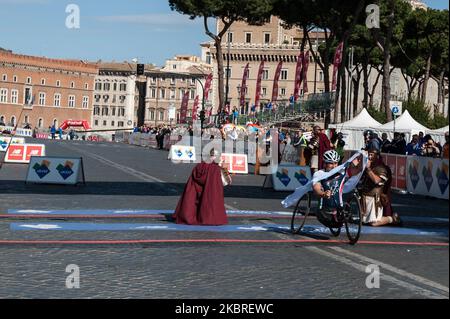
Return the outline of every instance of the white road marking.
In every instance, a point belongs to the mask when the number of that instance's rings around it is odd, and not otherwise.
[[[422,277],[405,271],[388,264],[379,261],[354,252],[348,251],[342,248],[338,247],[328,247],[331,249],[343,254],[357,258],[361,260],[370,264],[376,264],[381,267],[394,273],[399,275],[413,280],[421,284],[429,286],[443,291],[444,292],[449,293],[449,288],[440,284]]]
[[[383,273],[380,274],[381,279],[389,282],[396,285],[409,290],[414,293],[424,296],[428,298],[437,299],[448,299],[448,296],[443,295],[421,287],[417,286]],[[315,247],[309,246],[304,248],[310,251],[332,259],[356,269],[366,274],[366,269],[367,265],[357,263],[349,259],[339,255],[336,255],[332,253],[322,249]]]

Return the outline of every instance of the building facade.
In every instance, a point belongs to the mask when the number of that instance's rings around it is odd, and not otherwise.
[[[0,50],[0,122],[7,125],[23,127],[28,124],[33,128],[43,130],[53,125],[58,126],[65,120],[83,120],[91,122],[92,106],[94,87],[94,80],[98,71],[96,65],[74,60],[62,60],[16,54],[10,51]]]
[[[228,98],[231,108],[238,107],[242,115],[248,113],[251,106],[255,101],[257,76],[261,61],[265,61],[263,74],[259,108],[262,109],[264,105],[271,101],[275,75],[278,64],[281,60],[283,64],[278,84],[277,102],[287,101],[294,92],[297,61],[299,56],[303,35],[301,30],[297,28],[287,29],[283,26],[283,22],[273,15],[268,23],[262,26],[252,26],[242,22],[237,22],[232,25],[222,45],[223,56],[224,60],[225,78],[228,78]],[[307,86],[308,92],[303,92],[303,83],[300,89],[300,95],[312,93],[323,93],[325,89],[323,72],[316,64],[311,54],[307,75]],[[216,50],[212,42],[202,43],[202,59],[213,67],[214,72],[213,99],[216,112],[219,102],[217,89],[218,85],[217,58]],[[249,70],[245,100],[245,105],[240,106],[241,88],[243,73],[248,62]],[[314,32],[310,34],[314,47],[305,46],[305,52],[311,49],[316,50],[317,44],[322,43],[325,35],[321,32]],[[217,30],[222,29],[222,22],[217,20]]]

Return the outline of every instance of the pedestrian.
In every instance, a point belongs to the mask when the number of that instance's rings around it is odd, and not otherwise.
[[[62,140],[63,139],[62,136],[63,132],[61,127],[59,127],[58,130],[59,139]]]
[[[209,161],[198,164],[194,168],[176,208],[173,218],[177,224],[198,225],[224,225],[228,223],[224,202],[224,185],[231,182],[227,173],[222,170],[218,163],[221,155],[215,149],[211,149]],[[223,174],[225,180],[222,179]]]
[[[391,142],[389,141],[387,133],[382,133],[381,151],[383,153],[388,153],[390,152]]]
[[[53,124],[50,129],[51,137],[53,141],[56,137],[56,129],[54,124]]]

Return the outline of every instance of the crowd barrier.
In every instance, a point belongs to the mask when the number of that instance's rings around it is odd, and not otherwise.
[[[14,135],[16,136],[25,137],[32,137],[32,131],[31,129],[27,129],[17,128]],[[0,133],[4,131],[12,132],[14,131],[14,127],[10,126],[0,126]]]

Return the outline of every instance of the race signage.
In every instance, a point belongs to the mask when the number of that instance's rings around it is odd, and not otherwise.
[[[407,161],[407,189],[410,193],[434,197],[449,200],[449,160],[436,159],[432,158],[412,156],[408,156]]]
[[[15,132],[14,135],[18,136],[27,137],[31,137],[32,135],[32,130],[30,129],[26,129],[18,128],[14,131],[14,127],[10,126],[0,126],[0,132],[6,131],[10,132]]]
[[[392,114],[396,116],[400,116],[402,113],[402,102],[400,101],[390,101],[390,107]]]
[[[310,167],[306,166],[299,166],[291,164],[279,164],[276,171],[272,176],[272,181],[274,190],[279,191],[294,191],[298,187],[306,185],[311,179],[311,174]]]
[[[42,184],[63,184],[74,185],[80,182],[85,183],[83,162],[81,158],[69,158],[47,157],[33,157],[30,160],[26,182]]]
[[[221,155],[221,160],[223,163],[223,167],[227,168],[230,173],[243,174],[248,174],[248,166],[247,155],[243,154],[230,154],[224,153],[222,154]]]
[[[5,136],[0,136],[0,152],[6,152],[9,144],[23,144],[25,143],[25,139],[24,138],[20,138],[14,137],[13,138]],[[11,140],[12,138],[12,142]]]
[[[196,161],[196,154],[195,147],[191,146],[173,145],[170,150],[169,154],[169,158],[173,161],[187,161],[191,162],[192,161]]]
[[[45,156],[45,145],[37,144],[11,144],[6,153],[5,160],[6,163],[29,163],[32,156]]]

